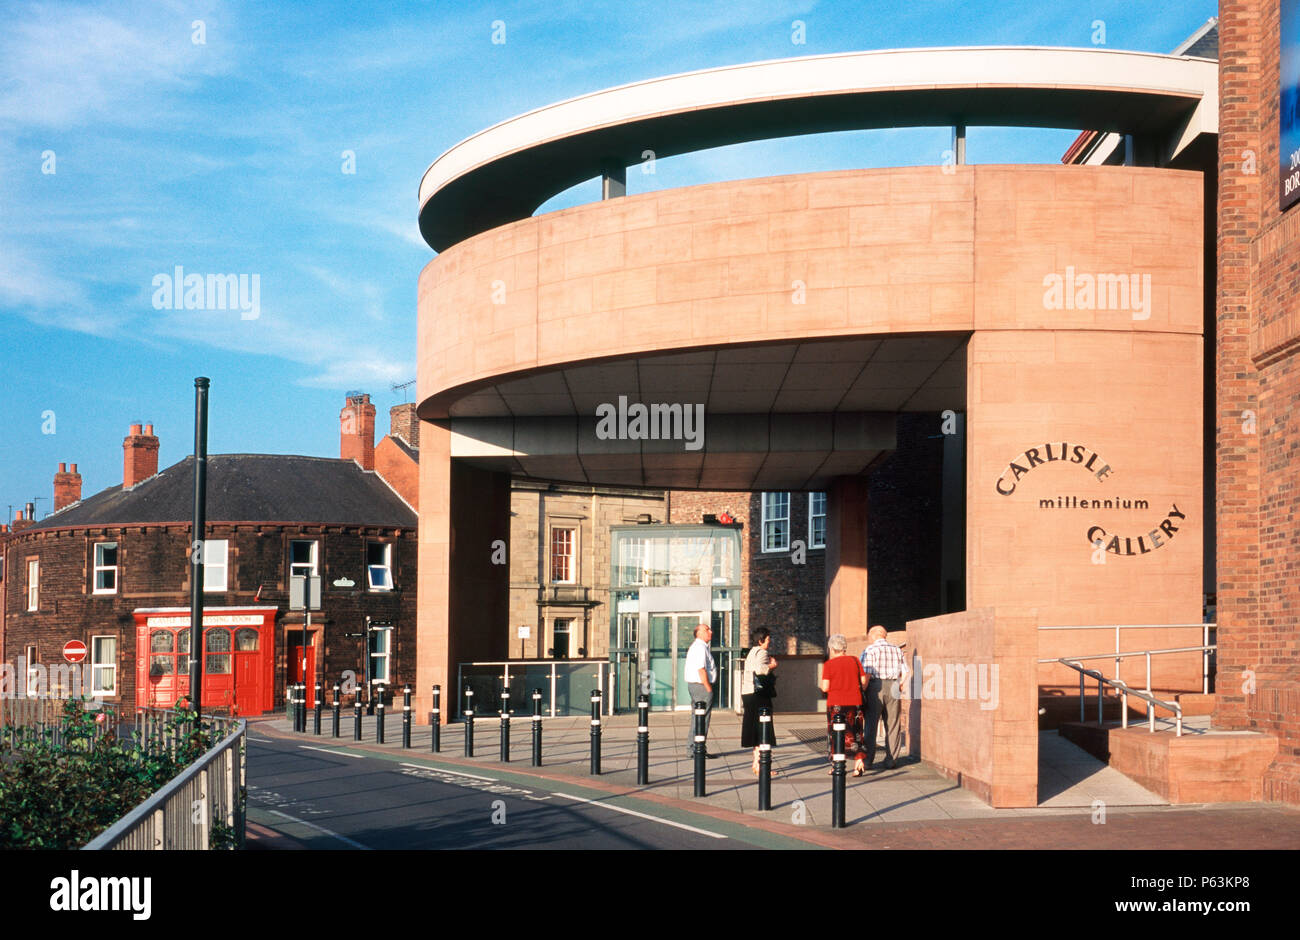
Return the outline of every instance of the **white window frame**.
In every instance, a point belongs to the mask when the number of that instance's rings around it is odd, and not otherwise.
[[[762,552],[767,553],[784,552],[790,550],[790,492],[762,492],[760,499],[761,507],[761,530]],[[784,544],[776,545],[770,541],[768,527],[770,523],[783,522],[785,522],[785,531]],[[785,512],[783,516],[769,515],[769,496],[784,496]]]
[[[114,635],[92,635],[91,640],[91,696],[117,696],[117,645],[118,637]],[[99,653],[99,643],[103,640],[111,641],[113,646],[112,662],[101,661]],[[111,670],[112,678],[112,684],[110,688],[102,688],[98,680],[101,670]]]
[[[366,541],[366,572],[368,588],[373,591],[392,591],[394,586],[392,572],[392,542]],[[371,546],[383,546],[383,555],[384,561],[382,565],[371,565],[370,560],[370,552]],[[375,579],[376,569],[382,572],[382,583],[376,583]]]
[[[548,547],[549,563],[548,567],[549,583],[568,585],[577,583],[576,571],[578,554],[577,542],[578,538],[578,530],[576,526],[566,525],[552,525],[549,530],[548,537]],[[555,578],[555,534],[561,531],[569,532],[568,549],[568,578]]]
[[[290,577],[302,575],[309,576],[319,576],[319,541],[312,539],[290,539],[289,563]],[[296,544],[309,544],[311,547],[309,563],[297,563],[293,561],[293,551]]]
[[[576,618],[571,616],[552,618],[552,638],[551,647],[555,652],[555,659],[570,659],[573,646],[573,628]],[[561,652],[557,646],[557,638],[559,634],[556,628],[558,624],[563,622],[567,625],[563,634],[566,638],[566,648]]]
[[[119,550],[119,543],[115,541],[95,542],[93,546],[92,585],[92,594],[116,594],[118,590],[118,565],[105,565],[101,563],[101,550],[111,546],[115,552]],[[101,588],[99,582],[99,573],[112,571],[112,588]]]
[[[228,591],[229,544],[227,539],[208,539],[203,541],[202,554],[202,561],[204,572],[204,593],[219,593]],[[215,562],[214,556],[216,546],[220,546],[220,562]],[[218,586],[215,575],[216,570],[220,572],[220,582]]]
[[[25,670],[26,678],[26,696],[31,697],[37,697],[41,694],[38,665],[38,647],[34,644],[25,646],[26,662]]]
[[[26,611],[31,612],[39,611],[39,558],[28,558],[27,563],[27,602]]]
[[[370,680],[371,684],[381,683],[386,685],[390,684],[392,644],[392,627],[375,627],[371,629],[372,639],[368,646],[367,652],[370,657]],[[384,674],[381,678],[377,673],[376,661],[382,661]],[[382,637],[383,652],[374,651],[378,648],[381,633]]]
[[[823,549],[826,544],[825,539],[827,494],[814,492],[809,494],[808,510],[809,514],[808,529],[808,547],[814,549]],[[817,518],[822,520],[822,533],[820,541],[816,538],[814,522]],[[815,506],[814,499],[820,495],[822,501],[822,509],[820,513],[815,512]]]

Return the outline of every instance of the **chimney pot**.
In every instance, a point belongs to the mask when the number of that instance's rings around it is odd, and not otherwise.
[[[145,424],[143,432],[145,436],[154,436],[154,428],[152,424]]]
[[[18,522],[23,521],[24,517],[23,509],[16,509],[15,512],[14,522]]]
[[[59,470],[54,477],[54,503],[53,508],[56,512],[66,506],[79,501],[81,497],[82,485],[82,478],[77,472],[77,465],[72,463],[70,472],[65,469],[65,463],[59,463]]]
[[[58,473],[62,473],[66,472],[66,465],[64,462],[60,462],[58,466]]]
[[[123,488],[129,488],[157,473],[159,442],[152,432],[154,426],[148,425],[148,434],[142,434],[142,424],[132,424],[130,433],[123,443],[124,457],[124,471]]]
[[[346,396],[346,403],[340,414],[340,458],[345,460],[353,459],[365,470],[374,470],[374,422],[376,410],[368,394],[353,394]]]
[[[25,513],[26,511],[25,519],[29,521],[34,520],[34,503],[28,501],[25,506]]]

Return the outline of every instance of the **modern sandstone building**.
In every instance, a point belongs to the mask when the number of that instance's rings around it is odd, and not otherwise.
[[[868,474],[899,447],[901,422],[929,420],[961,459],[942,462],[962,475],[933,522],[945,529],[934,605],[905,622],[914,667],[971,676],[971,688],[913,688],[920,755],[998,805],[1036,804],[1039,697],[1078,689],[1079,673],[1056,659],[1098,653],[1201,647],[1204,597],[1218,593],[1219,682],[1213,724],[1261,732],[1244,736],[1111,735],[1111,747],[1147,767],[1139,779],[1180,799],[1297,799],[1296,545],[1284,522],[1294,514],[1295,385],[1297,217],[1278,208],[1278,2],[1224,3],[1220,68],[1197,40],[1171,56],[1095,49],[967,48],[854,53],[733,66],[636,83],[539,109],[480,132],[434,161],[420,185],[420,230],[437,255],[419,277],[419,694],[424,713],[432,685],[453,686],[460,663],[511,659],[518,653],[508,568],[492,558],[513,537],[511,487],[623,487],[826,496],[819,518],[826,632],[861,636],[870,621]],[[729,612],[741,554],[726,524],[678,534],[667,511],[668,562],[646,565],[652,546],[611,540],[611,657],[614,687],[631,686],[627,671],[661,673],[649,632]],[[839,171],[718,183],[626,196],[626,170],[644,160],[748,140],[852,128],[954,125],[953,160],[941,166]],[[971,124],[1089,128],[1063,166],[966,164],[963,129]],[[1143,657],[1088,664],[1131,688],[1202,694],[1207,658],[1200,649],[1155,657],[1148,685]],[[549,197],[593,176],[604,180],[600,202],[533,216]],[[787,507],[763,501],[746,523],[758,539]],[[1179,776],[1190,763],[1212,768],[1198,791]],[[1235,172],[1232,157],[1249,150],[1266,172]],[[973,692],[992,675],[996,702]],[[1254,677],[1239,695],[1236,672]]]

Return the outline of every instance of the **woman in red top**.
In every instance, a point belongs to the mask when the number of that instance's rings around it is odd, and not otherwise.
[[[832,754],[833,740],[832,726],[836,710],[840,711],[846,723],[845,740],[845,754],[852,754],[855,762],[852,776],[861,777],[865,768],[865,751],[862,740],[862,695],[868,679],[858,659],[847,654],[847,640],[841,633],[830,636],[828,643],[830,657],[823,665],[820,687],[827,695],[828,752]]]

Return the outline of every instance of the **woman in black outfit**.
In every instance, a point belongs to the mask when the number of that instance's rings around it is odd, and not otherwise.
[[[745,663],[741,687],[743,708],[741,736],[741,747],[753,747],[752,771],[757,776],[759,772],[759,709],[766,706],[771,714],[773,704],[771,695],[755,691],[755,676],[770,676],[777,666],[777,660],[768,654],[772,634],[765,628],[758,628],[751,637],[754,644],[750,650]],[[775,730],[773,726],[772,731],[774,742]]]

